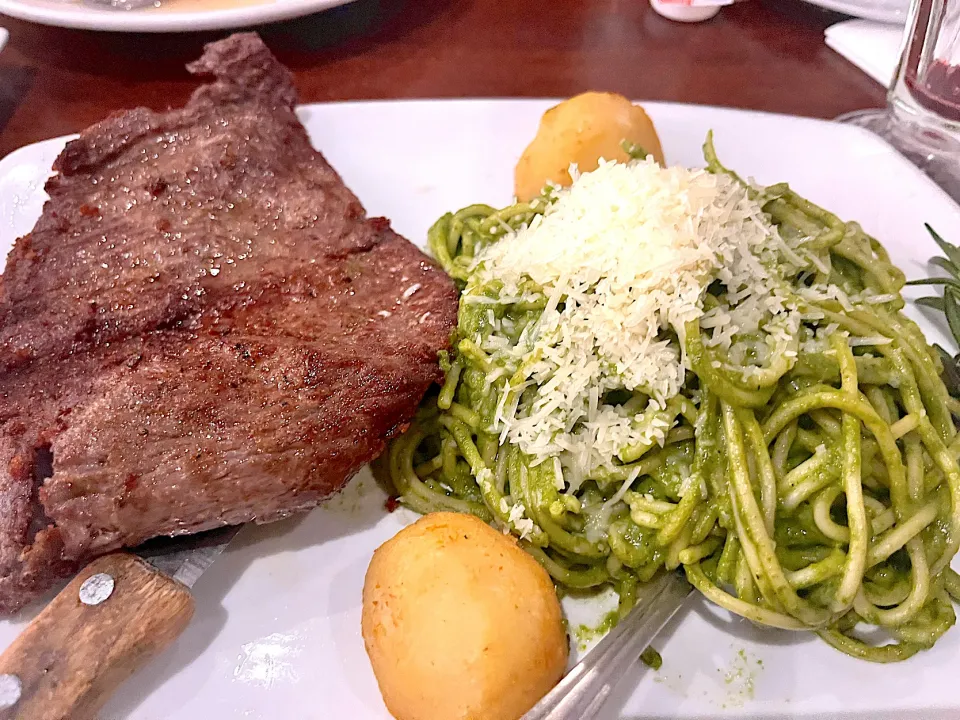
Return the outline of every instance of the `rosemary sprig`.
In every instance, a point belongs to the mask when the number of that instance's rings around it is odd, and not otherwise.
[[[943,257],[937,256],[930,259],[930,263],[946,271],[950,277],[929,278],[909,281],[907,285],[943,286],[943,296],[928,296],[917,299],[917,303],[943,313],[956,344],[960,347],[960,248],[944,240],[928,223],[924,225],[943,253]],[[943,360],[943,380],[950,394],[955,397],[960,397],[960,355],[954,356],[938,345],[934,345]]]

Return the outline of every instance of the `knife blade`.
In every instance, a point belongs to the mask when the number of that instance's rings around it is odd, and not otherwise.
[[[229,526],[194,535],[151,540],[130,552],[119,552],[99,557],[84,568],[30,623],[0,657],[0,720],[93,720],[102,705],[126,678],[175,640],[187,626],[194,612],[194,600],[189,590],[243,526]]]
[[[223,527],[188,536],[155,538],[139,546],[132,551],[155,567],[159,571],[192,589],[196,581],[213,563],[243,526],[238,525]]]

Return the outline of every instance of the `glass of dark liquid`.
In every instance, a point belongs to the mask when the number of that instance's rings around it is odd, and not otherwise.
[[[908,15],[900,60],[895,76],[888,92],[888,108],[881,110],[864,110],[841,116],[838,121],[861,126],[881,136],[926,173],[960,203],[960,0],[912,0]]]

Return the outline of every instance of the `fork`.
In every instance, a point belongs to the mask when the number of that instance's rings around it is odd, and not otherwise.
[[[640,598],[632,610],[561,680],[559,684],[529,711],[521,720],[594,720],[620,680],[633,667],[642,651],[680,608],[693,589],[680,572],[670,572],[659,577],[646,586],[644,596]],[[641,672],[646,672],[646,666],[641,666]]]

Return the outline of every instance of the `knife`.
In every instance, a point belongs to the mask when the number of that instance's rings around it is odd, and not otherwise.
[[[117,687],[148,660],[172,643],[185,629],[194,613],[194,600],[189,590],[203,572],[210,566],[242,526],[230,526],[186,537],[156,539],[128,552],[107,554],[88,564],[37,616],[0,657],[0,720],[91,720]]]

